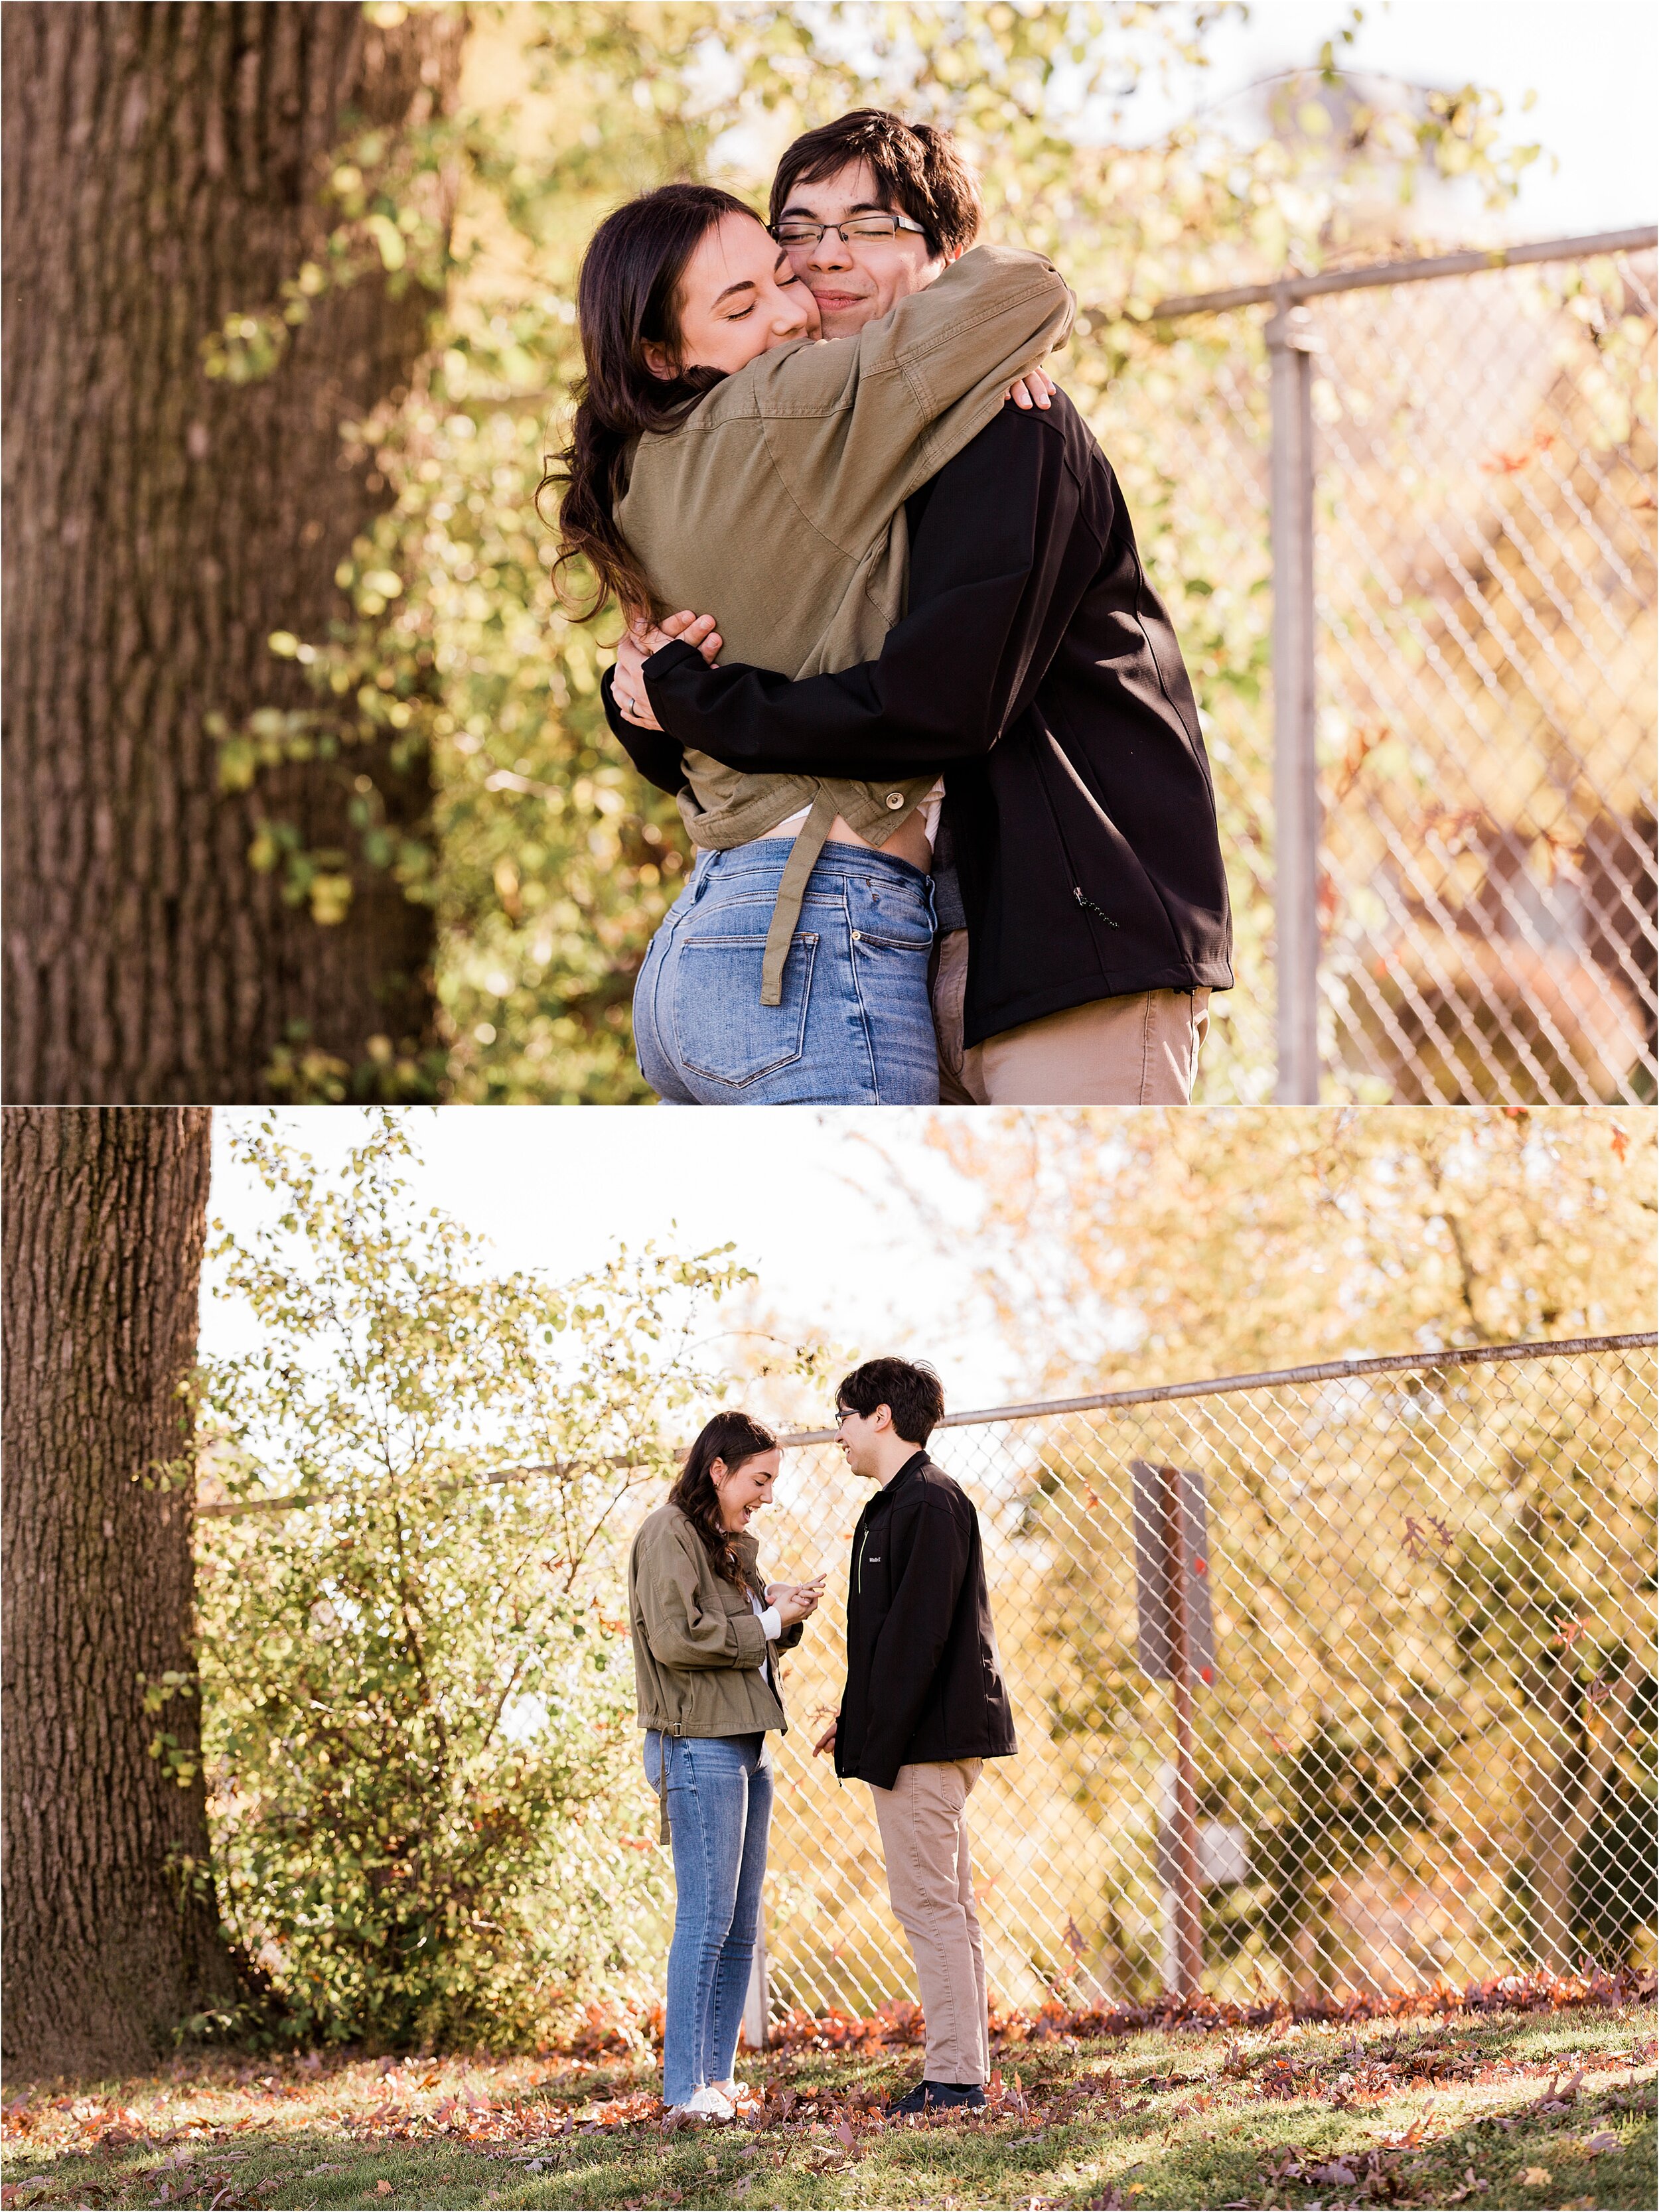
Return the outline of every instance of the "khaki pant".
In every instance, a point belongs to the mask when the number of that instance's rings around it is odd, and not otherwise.
[[[939,941],[932,1000],[939,1048],[941,1103],[951,1104],[1187,1104],[1190,1097],[1208,1021],[1206,988],[1186,994],[1167,989],[1103,999],[1025,1024],[965,1049],[962,1040],[969,944],[966,931],[951,931]]]
[[[977,1759],[902,1765],[890,1790],[871,1786],[882,1840],[892,1910],[910,1942],[927,2030],[924,2077],[932,2081],[983,2085],[989,2078],[988,1997],[981,1934],[975,1907],[965,1805],[983,1765]]]

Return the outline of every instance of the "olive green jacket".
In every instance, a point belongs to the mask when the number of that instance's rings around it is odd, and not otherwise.
[[[717,617],[726,658],[800,678],[871,660],[903,611],[908,558],[903,502],[994,419],[1011,382],[1065,340],[1075,303],[1053,264],[1037,253],[986,245],[968,251],[931,283],[853,337],[775,348],[720,381],[674,430],[639,438],[627,458],[628,483],[616,509],[617,525],[647,574],[657,617],[685,607]],[[871,845],[882,845],[932,787],[933,776],[875,782],[737,770],[689,749],[679,806],[694,844],[720,851],[757,839],[805,807],[811,812],[785,875],[763,963],[763,1003],[780,1003],[782,969],[806,879],[836,814]]]
[[[765,1672],[769,1645],[747,1593],[718,1576],[694,1523],[676,1506],[667,1503],[646,1518],[634,1540],[629,1565],[629,1612],[640,1727],[677,1736],[714,1737],[788,1729],[783,1707]],[[755,1538],[742,1532],[732,1536],[732,1547],[757,1596],[763,1594]],[[776,1655],[801,1641],[802,1623],[787,1626],[769,1650],[773,1681],[777,1678]],[[659,1788],[663,1842],[668,1840],[665,1756]]]

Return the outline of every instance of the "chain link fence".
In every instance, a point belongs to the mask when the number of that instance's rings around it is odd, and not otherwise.
[[[953,1418],[930,1448],[976,1504],[1019,1755],[988,1764],[970,1804],[977,1894],[993,1995],[1006,2004],[1131,2001],[1177,1985],[1178,1844],[1173,1692],[1138,1664],[1134,1468],[1186,1470],[1203,1485],[1215,1669],[1192,1694],[1202,1986],[1219,1996],[1386,1990],[1652,1954],[1655,1919],[1654,1336],[1380,1359]],[[849,1534],[867,1494],[824,1432],[793,1440],[760,1534],[769,1572],[830,1577],[824,1609],[787,1665],[791,1731],[782,1744],[765,1915],[770,2010],[869,2014],[915,1996],[912,1963],[890,1911],[870,1794],[809,1754],[839,1695]]]
[[[1163,546],[1179,624],[1208,702],[1216,776],[1237,912],[1239,990],[1216,1003],[1205,1097],[1526,1104],[1653,1099],[1659,1078],[1656,988],[1655,620],[1655,261],[1651,230],[1514,250],[1503,267],[1476,253],[1160,303],[1170,374],[1140,374],[1107,392],[1095,420]],[[1182,482],[1167,477],[1174,423]],[[1272,673],[1272,730],[1258,677]]]

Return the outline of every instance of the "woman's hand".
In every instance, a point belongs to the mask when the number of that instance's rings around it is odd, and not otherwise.
[[[777,1607],[781,1628],[805,1620],[816,1610],[823,1594],[824,1579],[821,1577],[815,1582],[799,1585],[779,1583],[769,1585],[765,1594],[769,1603]]]
[[[682,641],[699,649],[707,664],[713,666],[723,643],[711,616],[698,617],[688,610],[671,616],[659,626],[645,615],[635,614],[618,645],[613,689],[624,719],[635,726],[659,732],[661,726],[651,708],[642,676],[643,662],[671,641]]]
[[[1054,380],[1039,366],[1012,385],[1006,398],[1024,411],[1030,411],[1033,406],[1046,410],[1049,408],[1051,394],[1058,388]]]

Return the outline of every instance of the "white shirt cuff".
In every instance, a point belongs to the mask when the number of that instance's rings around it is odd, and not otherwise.
[[[780,1636],[781,1625],[779,1608],[775,1604],[766,1607],[759,1616],[763,1631],[769,1643],[775,1642]]]

